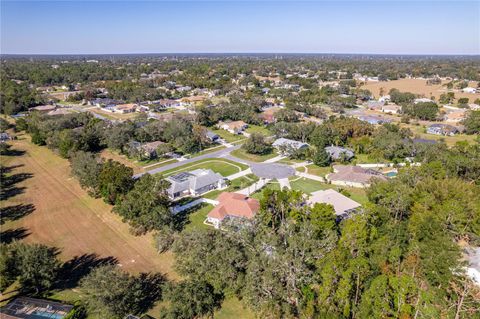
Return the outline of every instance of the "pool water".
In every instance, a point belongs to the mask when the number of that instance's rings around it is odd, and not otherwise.
[[[30,315],[29,318],[34,319],[47,319],[45,318],[54,319],[60,319],[64,318],[64,315],[45,311],[36,311]]]
[[[389,172],[388,171],[385,175],[388,177],[393,177],[397,176],[397,172],[393,171]]]

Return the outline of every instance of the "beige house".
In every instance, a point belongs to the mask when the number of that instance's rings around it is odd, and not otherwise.
[[[333,167],[334,173],[326,174],[326,179],[332,184],[336,185],[363,188],[371,186],[372,181],[376,179],[381,180],[388,180],[382,173],[371,169],[366,169],[359,166],[339,165],[334,165]]]
[[[228,121],[226,122],[220,122],[217,124],[218,128],[225,130],[233,134],[239,134],[243,132],[248,126],[249,125],[242,121]]]
[[[346,218],[357,211],[362,205],[355,201],[332,189],[327,189],[313,192],[307,202],[311,207],[317,203],[322,203],[332,205],[334,209],[337,216],[341,218]]]

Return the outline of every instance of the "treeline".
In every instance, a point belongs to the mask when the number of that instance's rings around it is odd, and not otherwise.
[[[164,148],[184,154],[199,152],[212,143],[206,138],[206,128],[196,124],[189,116],[176,115],[169,121],[147,120],[145,116],[140,115],[134,120],[130,120],[118,123],[112,123],[95,118],[87,112],[70,114],[58,116],[46,116],[34,111],[28,117],[17,120],[17,126],[27,130],[32,137],[32,142],[38,145],[46,145],[50,148],[57,150],[62,157],[68,158],[71,152],[79,151],[97,152],[107,147],[131,156],[131,142],[136,141],[142,143],[157,141],[161,141],[169,144]]]
[[[78,179],[81,186],[93,197],[102,197],[107,204],[115,205],[113,211],[117,213],[131,225],[134,234],[142,234],[148,231],[157,230],[167,227],[175,227],[174,221],[169,209],[170,202],[166,193],[169,184],[160,177],[147,174],[137,179],[133,179],[133,169],[116,161],[102,159],[95,153],[106,146],[111,145],[111,139],[120,138],[126,143],[131,139],[127,126],[135,132],[134,123],[125,123],[117,127],[109,127],[106,122],[94,118],[86,113],[79,113],[54,117],[44,117],[36,113],[26,118],[17,120],[17,129],[24,128],[31,136],[33,143],[47,146],[70,160],[72,174]],[[122,148],[124,144],[114,144]],[[106,141],[106,135],[110,135]],[[138,197],[144,199],[139,201]]]
[[[211,285],[216,293],[238,296],[262,318],[415,318],[478,318],[480,303],[478,298],[479,290],[470,280],[464,277],[464,266],[458,241],[462,240],[474,244],[480,241],[480,187],[449,174],[440,161],[432,161],[418,168],[403,169],[395,180],[375,183],[367,193],[371,204],[364,207],[363,212],[341,222],[336,222],[333,210],[330,205],[319,205],[309,208],[302,205],[302,195],[295,191],[264,191],[260,211],[257,215],[253,227],[234,231],[195,230],[181,233],[172,246],[176,257],[176,270],[191,280],[203,280]]]

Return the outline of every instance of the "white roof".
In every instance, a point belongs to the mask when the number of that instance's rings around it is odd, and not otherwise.
[[[329,204],[333,206],[336,214],[338,215],[342,215],[348,212],[361,206],[362,205],[332,189],[326,189],[328,190],[323,190],[312,193],[310,198],[307,202],[311,205],[314,205],[316,203],[324,203]]]

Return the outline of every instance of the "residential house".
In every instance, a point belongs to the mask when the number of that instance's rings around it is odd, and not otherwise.
[[[46,318],[65,319],[72,311],[74,307],[71,305],[66,304],[49,300],[23,297],[19,297],[0,308],[0,318],[5,319],[25,319]]]
[[[311,195],[307,202],[311,207],[317,203],[322,203],[332,205],[338,218],[343,219],[358,211],[361,205],[355,201],[332,189],[328,189],[326,190],[322,190],[311,193]]]
[[[224,122],[220,122],[217,124],[218,128],[225,130],[233,134],[241,134],[248,126],[245,122],[241,121],[228,121]]]
[[[111,108],[112,112],[117,113],[125,114],[134,112],[137,110],[138,106],[137,104],[129,103],[127,104],[122,104],[116,105]]]
[[[62,115],[71,114],[71,111],[69,109],[63,108],[58,108],[51,111],[47,112],[47,115],[50,116],[55,116]]]
[[[449,136],[453,136],[459,132],[458,128],[454,126],[447,124],[443,124],[439,123],[437,124],[433,124],[428,127],[426,131],[427,133],[431,134]]]
[[[206,100],[208,98],[205,96],[188,96],[190,97],[185,97],[181,99],[181,102],[187,105],[194,105],[202,102]]]
[[[285,138],[279,138],[271,145],[275,148],[281,153],[285,155],[288,155],[296,151],[307,149],[309,146],[309,144],[302,142],[289,139]]]
[[[445,122],[452,123],[458,123],[463,121],[466,117],[466,109],[457,109],[459,110],[449,112],[445,114],[444,119]]]
[[[434,102],[433,100],[426,98],[417,98],[414,100],[414,104],[423,103]]]
[[[35,111],[47,113],[56,109],[57,107],[54,105],[42,105],[38,106],[29,108],[29,111]]]
[[[352,150],[346,148],[335,146],[327,146],[329,147],[325,147],[325,150],[332,160],[347,160],[347,161],[353,158],[355,154]]]
[[[386,96],[382,96],[377,100],[380,102],[386,103],[390,102],[391,98],[391,96],[389,95],[384,95]]]
[[[462,91],[462,92],[467,93],[473,93],[473,94],[477,93],[478,89],[477,88],[469,87],[465,87],[467,88],[463,88]]]
[[[120,101],[108,98],[97,98],[87,102],[88,106],[89,105],[100,107],[114,106],[118,104],[119,104],[123,103]]]
[[[401,106],[394,104],[387,104],[382,106],[381,111],[384,113],[395,114],[399,114],[401,111]]]
[[[363,121],[367,122],[374,125],[378,125],[391,122],[391,120],[380,116],[360,116],[359,119]]]
[[[359,166],[335,165],[333,167],[334,173],[326,174],[326,179],[331,183],[335,185],[347,186],[354,187],[362,188],[370,186],[372,181],[376,179],[383,180],[388,180],[382,173],[371,169],[366,169]]]
[[[221,227],[222,223],[227,221],[232,221],[236,223],[244,221],[252,220],[260,208],[260,204],[258,200],[246,196],[241,194],[235,193],[223,192],[218,196],[217,200],[219,203],[215,206],[213,210],[208,213],[206,223],[213,225],[217,229]]]
[[[370,100],[369,102],[368,100],[365,106],[369,109],[376,110],[381,110],[385,103],[386,102],[381,101]]]
[[[170,176],[166,178],[171,184],[167,192],[171,199],[176,199],[187,195],[196,196],[202,195],[202,194],[211,190],[223,188],[227,186],[226,180],[223,176],[208,169],[198,169],[188,172],[183,172]]]
[[[206,138],[212,142],[216,142],[220,139],[219,135],[209,130],[207,130],[206,134]]]
[[[276,122],[275,113],[281,109],[278,107],[270,107],[264,111],[259,115],[265,124],[271,124]]]
[[[136,150],[142,159],[148,159],[155,158],[160,155],[162,155],[157,153],[157,150],[160,145],[165,144],[164,142],[160,141],[155,141],[141,144],[141,143],[134,141],[130,143],[130,147]]]

